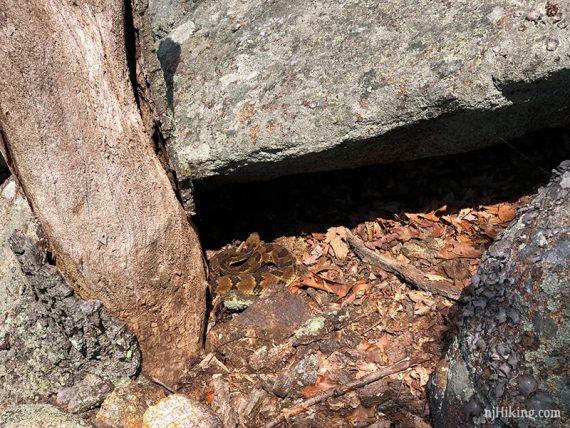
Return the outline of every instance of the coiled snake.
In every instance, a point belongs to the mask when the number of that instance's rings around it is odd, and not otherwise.
[[[295,258],[291,252],[279,244],[268,243],[261,243],[258,233],[253,233],[236,249],[223,250],[210,259],[211,276],[210,285],[211,294],[214,301],[222,299],[226,307],[232,308],[228,301],[238,302],[233,309],[241,309],[252,303],[253,298],[261,294],[270,286],[282,285],[286,286],[292,283],[298,276],[298,266]]]

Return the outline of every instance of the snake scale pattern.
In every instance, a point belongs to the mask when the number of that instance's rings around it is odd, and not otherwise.
[[[261,295],[269,286],[283,285],[287,286],[295,280],[298,274],[298,268],[296,259],[292,253],[281,245],[270,243],[261,243],[258,233],[252,233],[237,249],[233,248],[222,251],[210,259],[211,276],[210,288],[213,299],[220,298],[229,293],[235,293],[250,296]]]

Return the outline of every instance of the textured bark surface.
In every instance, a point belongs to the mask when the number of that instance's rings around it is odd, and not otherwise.
[[[124,323],[113,319],[98,301],[83,301],[77,298],[48,259],[41,231],[25,199],[15,191],[15,182],[11,179],[0,187],[0,408],[12,404],[45,400],[57,396],[57,403],[71,411],[86,410],[99,404],[109,392],[110,385],[137,374],[140,368],[141,357],[134,335],[126,328]]]
[[[115,316],[125,321],[138,337],[143,354],[143,366],[150,375],[166,383],[174,382],[200,350],[205,306],[205,272],[199,241],[176,197],[153,149],[149,128],[143,124],[129,77],[125,40],[124,3],[120,1],[63,2],[55,0],[39,0],[19,2],[0,0],[0,88],[0,122],[4,143],[3,150],[49,239],[60,269],[82,298],[100,300]]]

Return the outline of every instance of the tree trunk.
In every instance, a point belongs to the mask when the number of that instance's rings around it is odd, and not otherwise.
[[[0,126],[4,142],[3,153],[30,202],[45,231],[60,269],[81,297],[100,300],[115,316],[125,321],[137,336],[141,346],[145,371],[165,384],[173,384],[200,351],[205,307],[205,269],[197,235],[176,198],[168,179],[154,151],[150,127],[144,125],[129,78],[125,38],[124,2],[116,0],[63,1],[59,0],[0,1]]]

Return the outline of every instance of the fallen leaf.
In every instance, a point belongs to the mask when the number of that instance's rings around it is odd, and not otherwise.
[[[325,242],[330,244],[333,250],[335,257],[339,259],[343,259],[347,256],[349,251],[349,247],[346,241],[346,229],[343,227],[332,227],[327,230]]]
[[[372,285],[370,282],[358,281],[352,285],[351,290],[352,290],[350,294],[343,303],[345,305],[352,303],[355,299],[361,297],[367,293],[370,289]]]
[[[329,292],[335,294],[340,298],[342,298],[346,296],[352,287],[352,284],[347,284],[335,283],[310,272],[301,280],[301,285]]]
[[[213,387],[208,387],[205,391],[205,398],[208,405],[211,405],[214,399],[215,394],[213,393],[215,392]]]
[[[437,252],[436,257],[442,259],[467,258],[477,258],[484,252],[481,250],[479,250],[470,245],[471,244],[456,241],[452,241],[447,243],[444,247]]]
[[[444,281],[449,282],[448,278],[435,274],[425,273],[424,275],[428,280],[433,281]]]
[[[508,204],[504,203],[506,204],[500,204],[498,208],[498,216],[500,220],[504,223],[509,222],[515,217],[516,211],[516,205],[514,204]]]
[[[315,264],[324,253],[324,251],[323,247],[319,244],[317,244],[311,251],[310,253],[305,253],[303,256],[303,264],[304,264],[308,266]]]
[[[367,408],[361,405],[360,405],[346,416],[346,420],[353,426],[357,424],[363,424],[363,423],[367,425],[376,421],[375,412],[376,410],[374,406]]]
[[[301,389],[301,393],[305,399],[309,398],[325,391],[336,386],[335,382],[332,382],[327,374],[318,375],[315,385],[306,386]]]

